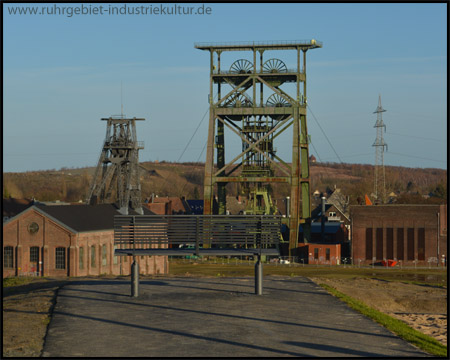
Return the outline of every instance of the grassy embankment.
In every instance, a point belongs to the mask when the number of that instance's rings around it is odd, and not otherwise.
[[[376,310],[355,299],[340,292],[334,288],[325,284],[319,284],[330,293],[346,303],[355,310],[377,322],[389,330],[410,343],[427,352],[436,356],[447,357],[447,347],[443,345],[433,338],[413,329],[403,322],[390,316]]]

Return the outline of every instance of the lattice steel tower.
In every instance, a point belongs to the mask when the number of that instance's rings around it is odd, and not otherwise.
[[[101,153],[90,188],[87,199],[87,203],[93,204],[98,203],[107,203],[118,202],[121,214],[128,214],[128,208],[135,210],[138,214],[143,214],[141,199],[141,190],[139,172],[139,158],[138,153],[140,149],[143,149],[143,142],[138,142],[136,134],[136,121],[143,121],[143,118],[125,118],[121,116],[119,117],[102,118],[103,121],[107,121],[107,126],[106,135]]]
[[[383,136],[383,127],[386,132],[386,127],[383,121],[382,117],[382,113],[386,111],[382,108],[381,101],[381,95],[379,95],[378,105],[375,112],[373,112],[377,114],[377,120],[374,126],[376,128],[377,136],[375,141],[372,146],[374,146],[376,150],[375,160],[374,179],[374,191],[375,203],[382,204],[386,202],[385,176],[384,159],[384,147],[387,151],[387,145],[384,141]]]
[[[273,213],[275,210],[271,202],[269,188],[270,183],[287,183],[291,186],[290,218],[289,222],[290,234],[289,246],[290,252],[298,247],[298,231],[299,223],[303,223],[305,239],[310,239],[311,210],[310,205],[310,184],[308,138],[306,118],[306,50],[323,47],[320,42],[313,40],[299,41],[229,43],[197,43],[194,48],[210,51],[210,88],[209,97],[210,111],[204,186],[204,214],[212,214],[213,210],[214,187],[217,186],[218,209],[219,214],[226,214],[226,196],[225,187],[227,183],[241,183],[241,187],[246,193],[252,206],[245,213]],[[274,142],[279,135],[292,126],[292,163],[283,160],[276,153]],[[225,160],[225,126],[240,138],[242,145],[241,153],[226,164]],[[262,59],[265,52],[276,50],[296,50],[296,69],[288,69],[284,62],[277,58]],[[230,67],[222,69],[221,56],[225,52],[246,52],[247,59],[236,56]],[[295,84],[288,89],[283,84]],[[214,162],[216,152],[216,169]]]

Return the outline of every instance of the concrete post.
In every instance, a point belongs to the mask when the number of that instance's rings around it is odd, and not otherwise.
[[[131,268],[131,296],[134,297],[138,297],[139,293],[139,265],[136,261],[135,257],[133,257],[133,262]]]
[[[258,255],[257,261],[255,265],[255,294],[258,295],[262,295],[263,283],[262,285],[263,277],[263,271],[261,259],[261,255]]]

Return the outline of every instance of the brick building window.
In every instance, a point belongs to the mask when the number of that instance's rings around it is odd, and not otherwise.
[[[414,228],[408,228],[407,231],[407,260],[415,260],[414,238]]]
[[[37,263],[39,260],[39,247],[30,247],[30,262],[33,263]]]
[[[55,265],[56,269],[64,269],[66,268],[65,261],[65,251],[66,249],[62,247],[58,247],[57,249],[56,247],[56,254]]]
[[[102,247],[102,266],[106,266],[107,264],[107,248],[106,244],[103,244]]]
[[[387,228],[386,231],[386,255],[387,259],[393,259],[394,257],[393,237],[393,228]]]
[[[397,259],[400,260],[404,260],[404,228],[398,228],[397,231]]]
[[[314,259],[317,260],[319,256],[319,250],[318,248],[314,248]]]
[[[14,256],[13,258],[14,251],[13,247],[9,246],[5,246],[4,248],[3,261],[3,267],[6,268],[13,268],[13,266],[14,260],[13,262]]]
[[[96,265],[95,247],[96,246],[93,246],[95,245],[91,246],[91,267],[95,267]]]
[[[84,269],[84,249],[85,248],[81,247],[79,249],[79,269]]]
[[[376,231],[376,259],[379,260],[383,260],[383,228],[377,228]]]
[[[329,261],[330,259],[330,248],[326,248],[326,260]]]
[[[425,228],[419,228],[418,231],[418,260],[425,260]]]
[[[366,260],[372,260],[373,253],[372,248],[372,228],[366,228]]]

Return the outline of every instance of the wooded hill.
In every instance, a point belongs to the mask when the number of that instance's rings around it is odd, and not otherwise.
[[[59,201],[76,202],[85,200],[94,171],[92,166],[91,168],[63,168],[59,170],[33,171],[18,173],[3,173],[3,197],[24,198],[34,198],[41,201]],[[164,162],[141,162],[141,185],[143,199],[150,197],[152,193],[159,196],[184,196],[188,199],[202,199],[203,193],[204,163],[172,163]],[[396,193],[396,203],[447,203],[447,171],[442,169],[426,168],[427,169],[385,166],[387,193]],[[344,195],[349,196],[350,204],[358,204],[358,198],[364,198],[365,194],[370,195],[373,191],[374,165],[354,164],[320,163],[311,163],[311,192],[318,190],[321,194],[339,187]],[[290,195],[288,186],[282,184],[272,184],[272,198],[282,198]],[[227,194],[236,196],[240,190],[238,184],[227,184]]]

